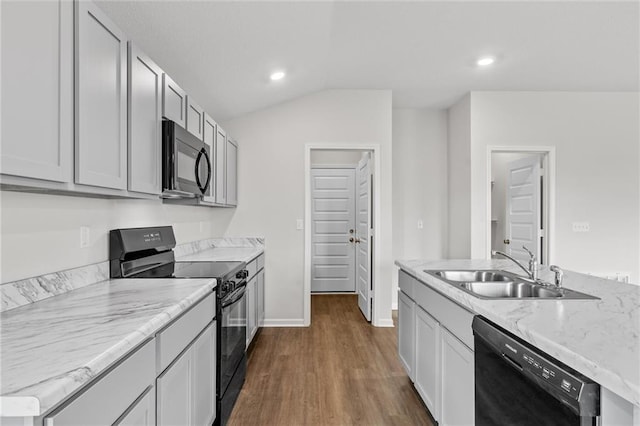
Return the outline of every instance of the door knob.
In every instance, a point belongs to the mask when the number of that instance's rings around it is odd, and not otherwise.
[[[349,233],[352,234],[354,233],[354,229],[349,229]]]
[[[505,244],[510,244],[510,240],[508,239],[504,239],[503,242]]]
[[[354,242],[354,238],[352,237],[350,237],[349,240],[349,242],[353,243]]]

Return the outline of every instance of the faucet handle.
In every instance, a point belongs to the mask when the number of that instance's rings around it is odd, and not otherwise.
[[[550,270],[555,273],[555,284],[557,287],[561,287],[562,285],[564,272],[561,268],[556,265],[550,265]]]

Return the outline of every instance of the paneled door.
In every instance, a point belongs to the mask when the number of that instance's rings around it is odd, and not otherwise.
[[[352,168],[313,168],[311,172],[311,218],[312,222],[311,237],[312,252],[311,275],[311,291],[316,292],[355,292],[355,177],[356,171]]]
[[[368,153],[363,156],[358,164],[357,175],[358,184],[357,197],[357,212],[356,219],[357,223],[356,236],[356,248],[357,268],[356,277],[359,307],[367,321],[371,321],[372,300],[371,296],[372,290],[371,286],[372,282],[371,271],[372,260],[371,257],[372,252],[371,225],[371,181],[370,158]]]
[[[506,241],[507,253],[518,260],[529,261],[529,254],[522,248],[525,246],[541,260],[541,193],[541,158],[538,154],[510,162],[508,167],[507,188]]]

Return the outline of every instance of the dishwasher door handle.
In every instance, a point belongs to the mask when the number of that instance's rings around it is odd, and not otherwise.
[[[518,363],[512,359],[507,355],[505,353],[501,353],[503,359],[513,366],[513,367],[522,372],[523,371],[523,367]]]

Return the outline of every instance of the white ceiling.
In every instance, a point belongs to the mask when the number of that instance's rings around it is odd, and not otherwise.
[[[574,1],[555,2],[507,1],[434,2],[296,1],[283,2],[261,1],[102,1],[97,3],[130,37],[208,111],[218,120],[224,120],[323,89],[392,89],[394,108],[446,108],[470,90],[639,91],[640,35],[638,2],[596,2]],[[483,54],[497,55],[498,61],[489,69],[478,69],[473,62]],[[277,68],[286,69],[288,75],[282,82],[269,82],[268,75]]]

